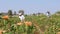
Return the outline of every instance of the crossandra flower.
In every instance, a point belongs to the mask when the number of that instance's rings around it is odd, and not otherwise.
[[[30,26],[32,25],[32,22],[25,22],[25,25]]]
[[[2,32],[4,31],[0,30],[0,34],[2,34]]]
[[[6,30],[0,30],[0,34],[2,34],[6,32]]]
[[[10,16],[6,15],[2,17],[3,19],[8,20],[10,18],[8,17]]]
[[[2,34],[6,32],[5,30],[0,30],[0,34]]]
[[[55,33],[58,34],[60,34],[60,32]]]
[[[17,25],[22,25],[22,23],[17,23]]]

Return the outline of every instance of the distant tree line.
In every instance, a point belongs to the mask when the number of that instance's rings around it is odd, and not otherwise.
[[[7,13],[3,12],[5,13],[0,13],[0,15],[9,15],[10,16],[17,15],[16,11],[17,12],[20,13],[21,11],[23,15],[24,14],[24,10],[14,11],[10,10],[9,9]],[[34,13],[31,15],[39,15],[43,13],[41,13],[37,12],[39,13]],[[58,11],[54,14],[60,14],[60,11]],[[27,14],[26,15],[27,17]]]
[[[7,11],[9,12],[5,13],[6,12],[0,13],[0,15],[9,15],[10,16],[17,15],[16,11],[9,10]],[[22,14],[24,14],[24,10],[19,10],[18,13],[22,12]]]

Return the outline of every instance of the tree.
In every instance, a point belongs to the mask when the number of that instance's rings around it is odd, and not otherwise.
[[[54,14],[60,16],[60,11],[58,11]]]
[[[3,14],[1,13],[0,13],[1,16]]]
[[[14,11],[14,15],[16,15],[16,11]]]
[[[14,15],[12,13],[12,10],[8,10],[8,15],[10,16]]]
[[[33,13],[34,16],[37,14]]]
[[[37,17],[38,16],[42,13],[37,13]]]
[[[58,14],[60,14],[60,11],[55,12]]]

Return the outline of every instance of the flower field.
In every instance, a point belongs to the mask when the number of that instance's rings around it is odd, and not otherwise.
[[[50,17],[49,18],[44,15],[41,15],[37,16],[34,15],[30,16],[24,16],[26,17],[24,23],[21,23],[19,18],[17,17],[12,17],[6,16],[2,16],[2,18],[0,18],[0,34],[60,34],[60,16],[56,15],[53,15]]]

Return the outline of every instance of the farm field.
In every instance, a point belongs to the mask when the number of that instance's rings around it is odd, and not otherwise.
[[[17,17],[13,17],[6,19],[8,18],[2,18],[4,19],[0,18],[0,34],[60,34],[60,16],[56,15],[52,15],[50,18],[46,18],[48,17],[44,15],[40,15],[38,16],[33,15],[31,16],[25,16],[26,18],[25,17],[25,22],[21,23],[19,18]],[[2,15],[2,17],[3,17],[3,16]]]
[[[60,1],[60,0],[0,0],[0,34],[60,34],[60,3],[59,5]]]

